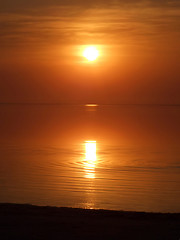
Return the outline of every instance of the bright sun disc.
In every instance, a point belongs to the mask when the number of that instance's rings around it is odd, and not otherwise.
[[[99,55],[99,53],[97,49],[95,48],[97,47],[91,46],[88,47],[84,50],[83,55],[87,60],[92,61],[96,60]]]

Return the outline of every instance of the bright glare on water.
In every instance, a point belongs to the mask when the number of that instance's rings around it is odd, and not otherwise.
[[[85,173],[85,177],[88,178],[95,178],[95,174],[96,160],[96,141],[86,141],[85,143],[85,147],[86,151],[85,154],[86,156],[84,164]]]

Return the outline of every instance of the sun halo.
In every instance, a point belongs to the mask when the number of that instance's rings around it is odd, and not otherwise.
[[[85,48],[83,52],[83,56],[89,61],[93,61],[97,59],[99,55],[99,52],[95,46],[89,46]]]

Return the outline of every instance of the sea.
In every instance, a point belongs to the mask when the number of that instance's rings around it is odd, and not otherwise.
[[[71,105],[51,104],[0,104],[0,203],[25,203],[46,206],[70,207],[77,208],[156,212],[180,212],[180,106],[176,105],[100,105],[94,104]]]

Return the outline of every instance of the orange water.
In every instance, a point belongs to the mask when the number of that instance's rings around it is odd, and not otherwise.
[[[99,106],[95,104],[88,104],[84,106],[38,105],[0,105],[0,202],[7,202],[28,203],[42,205],[51,205],[73,207],[144,211],[167,212],[180,212],[180,126],[180,106]]]

